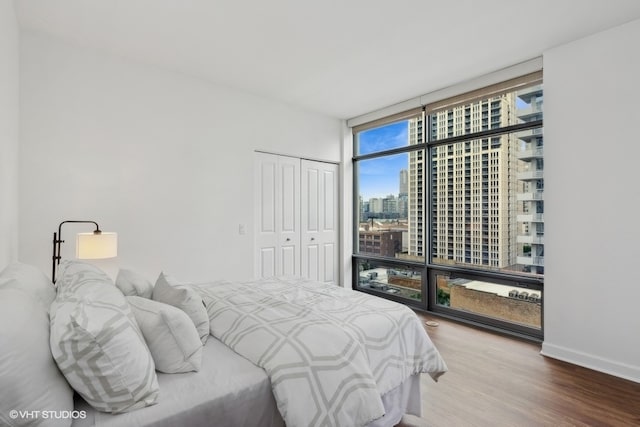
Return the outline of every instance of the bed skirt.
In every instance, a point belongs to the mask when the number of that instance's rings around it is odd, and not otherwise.
[[[370,423],[367,427],[391,427],[396,425],[400,422],[403,415],[406,414],[414,415],[419,417],[422,413],[421,395],[420,378],[420,374],[416,374],[411,376],[399,386],[382,396],[382,400],[385,410],[385,416]]]

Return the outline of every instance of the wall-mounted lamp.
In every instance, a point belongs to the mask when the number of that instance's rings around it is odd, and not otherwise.
[[[95,230],[91,233],[78,233],[76,241],[76,257],[80,259],[99,259],[117,257],[117,233],[111,232],[102,232],[97,222],[93,221],[65,220],[59,224],[58,231],[53,233],[52,282],[56,283],[56,266],[59,265],[61,257],[61,245],[64,241],[61,237],[61,229],[63,224],[68,223],[89,223],[95,225]]]

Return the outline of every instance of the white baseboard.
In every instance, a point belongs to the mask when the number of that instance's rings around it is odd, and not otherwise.
[[[574,350],[568,348],[547,343],[543,343],[541,353],[544,356],[553,358],[618,377],[635,382],[640,383],[640,366],[634,366],[603,358]]]

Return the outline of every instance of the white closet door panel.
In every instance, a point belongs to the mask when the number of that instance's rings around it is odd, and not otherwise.
[[[300,275],[300,159],[263,153],[255,153],[254,193],[255,207],[255,244],[254,277],[269,277],[281,275]]]
[[[306,215],[306,225],[304,231],[308,233],[317,232],[319,227],[319,192],[319,183],[318,178],[319,172],[317,169],[307,168],[304,172],[306,180],[304,180],[303,193],[306,198],[306,202],[304,206],[303,214]]]
[[[338,183],[336,178],[337,168],[336,171],[323,171],[324,184],[322,188],[323,190],[323,205],[324,209],[323,216],[323,231],[336,232],[336,229],[338,221],[337,215],[338,215],[337,203],[338,197],[337,191],[338,187]]]
[[[256,153],[254,159],[254,197],[256,213],[255,218],[255,244],[257,249],[254,253],[254,276],[259,277],[270,277],[274,275],[277,269],[277,250],[279,238],[277,232],[277,198],[276,193],[278,177],[278,159],[262,153]]]
[[[338,206],[339,194],[338,165],[332,164],[323,164],[322,174],[321,197],[322,218],[321,227],[319,238],[323,248],[322,255],[322,264],[321,264],[323,275],[322,282],[339,284],[339,254],[338,250],[339,228],[339,213]]]
[[[305,255],[302,260],[302,276],[329,283],[338,283],[338,255],[335,249],[338,242],[338,181],[337,177],[338,165],[328,163],[303,160],[301,175],[303,191],[301,195],[304,209],[301,239],[302,243],[302,251]]]
[[[287,233],[294,233],[298,231],[299,203],[299,168],[298,163],[294,164],[286,160],[282,160],[280,167],[280,191],[281,199],[280,231]]]
[[[337,258],[336,248],[336,244],[328,243],[323,246],[323,254],[324,260],[329,260],[329,262],[324,261],[324,267],[323,276],[320,280],[324,282],[337,283],[338,279],[336,276],[336,265],[330,261]]]
[[[260,180],[259,184],[261,188],[259,207],[261,211],[260,219],[261,217],[259,232],[262,233],[276,233],[276,197],[275,193],[276,187],[276,171],[277,165],[273,163],[265,163],[260,166]]]
[[[276,267],[276,248],[274,247],[268,248],[260,248],[258,255],[259,259],[259,269],[260,277],[272,277],[275,275]]]
[[[280,260],[281,264],[277,275],[281,275],[294,276],[300,275],[299,268],[298,251],[299,249],[297,245],[291,245],[289,246],[282,246],[280,250]]]
[[[305,259],[302,264],[306,264],[306,273],[304,273],[304,276],[310,279],[315,280],[321,280],[318,268],[321,264],[320,255],[321,257],[319,245],[307,245],[304,253]]]
[[[320,252],[318,246],[320,243],[318,236],[319,226],[322,220],[321,217],[320,202],[319,197],[321,193],[319,176],[321,172],[315,162],[304,160],[302,162],[301,180],[302,182],[301,186],[303,190],[301,196],[303,209],[302,216],[302,229],[301,236],[302,252],[304,255],[302,259],[301,271],[303,276],[311,279],[318,280],[318,273],[320,270]]]
[[[280,258],[279,268],[276,275],[300,275],[300,215],[301,209],[300,202],[300,159],[293,158],[282,156],[278,156],[280,176],[279,181],[280,186],[279,190],[279,201],[280,205],[278,234],[279,236]]]

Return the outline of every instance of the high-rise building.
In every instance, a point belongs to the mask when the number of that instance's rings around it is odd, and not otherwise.
[[[425,225],[424,208],[423,202],[425,181],[423,172],[424,164],[424,150],[409,152],[408,189],[408,198],[407,202],[408,208],[408,258],[424,259],[425,255],[423,241],[424,237],[423,230]],[[423,142],[423,120],[419,118],[408,120],[408,133],[409,145],[415,145]]]
[[[401,169],[399,173],[399,197],[408,195],[408,173],[407,169]]]
[[[402,219],[408,219],[408,204],[409,178],[409,174],[407,169],[401,169],[399,173],[399,191],[398,195],[397,204],[398,217]]]
[[[369,202],[367,201],[363,201],[362,196],[358,196],[359,217],[360,221],[363,221],[367,219],[367,215],[369,211]]]
[[[516,157],[523,166],[518,176],[521,186],[517,195],[517,201],[521,205],[517,216],[518,228],[517,241],[521,250],[516,262],[526,271],[537,274],[544,274],[544,210],[543,191],[544,187],[543,172],[543,139],[542,128],[520,132],[519,137],[521,145]],[[517,110],[518,117],[524,122],[542,120],[542,87],[538,85],[519,91],[517,95],[524,107]]]
[[[432,177],[432,234],[431,247],[434,262],[483,266],[493,268],[507,268],[516,262],[512,249],[516,243],[515,213],[516,205],[510,196],[515,194],[516,180],[513,134],[505,135],[459,142],[433,148],[430,161]],[[478,101],[432,114],[431,131],[432,140],[473,133],[515,124],[515,94],[510,93]]]
[[[373,214],[383,213],[383,203],[381,198],[372,198],[370,199],[369,200],[369,212]]]
[[[382,211],[385,218],[397,218],[398,210],[398,206],[396,197],[391,194],[386,197],[382,199]]]
[[[421,224],[429,224],[431,231],[431,250],[434,263],[455,264],[503,269],[515,268],[524,252],[518,245],[531,237],[523,232],[527,227],[530,231],[532,226],[525,223],[537,216],[518,216],[541,208],[530,201],[520,206],[516,196],[523,188],[542,184],[525,181],[522,168],[527,165],[520,149],[522,143],[514,133],[457,142],[433,147],[428,163],[431,180],[431,213],[425,217],[426,207],[422,201],[423,189],[419,186],[427,180],[423,173],[424,161],[422,151],[411,153],[409,160],[409,255],[426,256],[425,236]],[[516,93],[509,93],[473,102],[431,114],[429,122],[430,141],[438,140],[517,124],[519,119],[516,107]],[[409,121],[409,144],[416,144],[422,127],[420,118]],[[520,92],[519,98],[536,96],[534,91],[529,95]],[[531,243],[531,254],[540,249]],[[528,164],[533,168],[535,161],[531,160]]]

